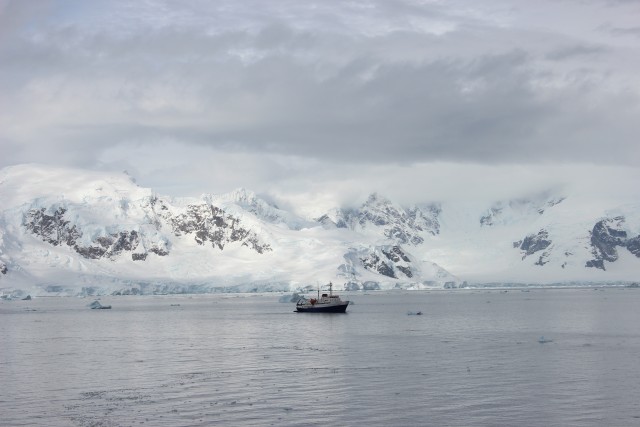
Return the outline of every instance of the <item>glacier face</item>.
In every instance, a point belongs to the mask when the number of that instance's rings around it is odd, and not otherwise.
[[[226,195],[204,195],[199,198],[176,199],[155,194],[151,189],[141,188],[126,174],[113,174],[21,164],[0,170],[0,292],[61,293],[158,293],[274,290],[291,291],[332,281],[350,290],[402,288],[455,287],[484,282],[523,283],[615,282],[637,280],[636,272],[640,270],[640,207],[633,200],[599,201],[568,194],[542,194],[512,200],[465,203],[421,202],[404,207],[374,192],[359,207],[336,207],[318,218],[303,218],[242,188]]]

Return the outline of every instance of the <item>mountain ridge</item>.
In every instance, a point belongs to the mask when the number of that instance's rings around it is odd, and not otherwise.
[[[404,206],[374,192],[358,207],[346,208],[337,206],[318,218],[304,218],[242,187],[228,194],[177,199],[156,194],[152,189],[140,187],[130,175],[31,165],[21,165],[0,169],[0,293],[30,292],[36,294],[151,293],[277,290],[291,291],[331,281],[348,289],[413,289],[461,287],[481,283],[522,283],[633,282],[640,268],[640,208],[634,200],[622,200],[612,204],[551,192],[511,200],[489,201],[472,205],[423,201]]]

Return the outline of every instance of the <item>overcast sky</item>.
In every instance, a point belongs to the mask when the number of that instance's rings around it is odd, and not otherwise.
[[[128,172],[142,184],[163,194],[180,195],[227,192],[240,186],[295,202],[327,203],[356,199],[373,190],[404,200],[467,197],[486,190],[487,197],[501,197],[588,178],[590,185],[614,178],[626,189],[638,191],[640,148],[640,0],[375,0],[371,1],[229,0],[57,0],[0,0],[0,166],[29,162]]]

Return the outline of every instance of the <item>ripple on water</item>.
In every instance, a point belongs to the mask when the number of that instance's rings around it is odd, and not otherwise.
[[[55,309],[48,308],[46,298],[36,312],[3,312],[0,327],[4,342],[0,350],[0,412],[6,425],[88,426],[333,425],[443,425],[456,426],[479,425],[576,426],[631,425],[640,417],[634,397],[640,375],[636,369],[640,347],[638,306],[640,293],[624,293],[624,297],[575,291],[531,292],[493,300],[489,310],[482,293],[422,293],[386,295],[382,304],[381,294],[359,296],[359,304],[345,316],[302,316],[291,313],[288,305],[270,301],[269,297],[218,299],[214,308],[211,299],[122,298],[128,309],[97,316],[89,310],[76,308],[74,299],[55,301]],[[416,306],[425,307],[419,322],[406,311]],[[553,345],[539,345],[539,336],[553,336]],[[179,311],[168,303],[180,301]],[[585,321],[597,314],[598,322]]]

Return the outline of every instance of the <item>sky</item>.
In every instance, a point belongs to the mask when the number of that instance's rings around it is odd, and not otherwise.
[[[361,201],[373,190],[402,202],[470,198],[499,199],[540,191],[572,188],[640,194],[640,0],[374,0],[370,1],[226,0],[15,0],[0,0],[0,167],[30,163],[131,173],[139,184],[168,195],[183,196],[226,192],[243,187],[288,203],[325,206]]]

